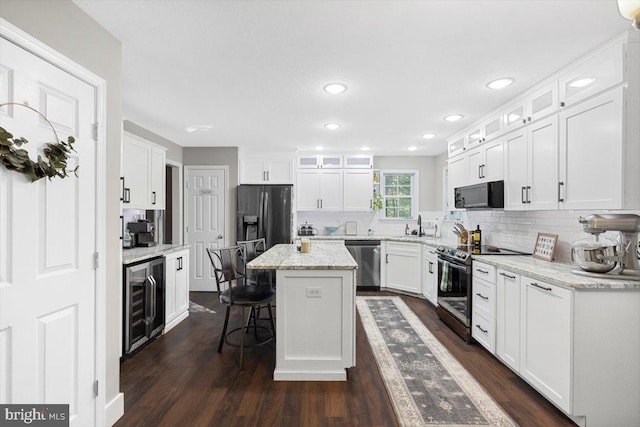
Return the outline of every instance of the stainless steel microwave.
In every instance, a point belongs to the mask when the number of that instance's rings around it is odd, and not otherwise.
[[[504,208],[504,181],[489,182],[460,187],[454,188],[455,198],[455,208],[478,209]]]

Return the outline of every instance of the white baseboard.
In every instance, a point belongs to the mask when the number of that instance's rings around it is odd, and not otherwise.
[[[105,407],[105,425],[110,427],[114,425],[124,414],[124,393],[118,393]]]
[[[189,316],[189,310],[187,309],[177,317],[170,322],[165,325],[164,332],[165,334],[182,321]]]

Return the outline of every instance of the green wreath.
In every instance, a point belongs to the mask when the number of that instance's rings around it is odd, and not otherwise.
[[[36,162],[31,159],[27,150],[20,148],[23,145],[28,143],[27,139],[23,137],[19,137],[15,138],[11,133],[0,127],[0,161],[7,169],[25,174],[30,176],[32,183],[44,177],[52,178],[55,177],[65,178],[72,172],[77,178],[79,165],[73,171],[67,171],[67,162],[69,154],[76,151],[73,147],[75,140],[72,136],[68,137],[67,142],[60,141],[52,124],[47,120],[45,116],[33,108],[25,104],[15,103],[0,104],[0,108],[6,105],[20,105],[36,112],[47,122],[53,131],[56,139],[56,143],[47,143],[43,151],[44,156],[46,160],[39,154]]]

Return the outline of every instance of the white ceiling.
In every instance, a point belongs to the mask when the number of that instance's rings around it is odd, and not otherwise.
[[[506,0],[490,1],[191,1],[74,0],[76,4],[122,42],[122,84],[123,114],[131,121],[183,146],[237,146],[248,149],[287,147],[309,150],[320,144],[330,151],[357,151],[361,145],[370,145],[376,154],[409,154],[405,148],[413,144],[421,147],[413,155],[436,155],[446,150],[444,139],[575,59],[627,29],[631,24],[619,15],[615,1]],[[515,77],[517,83],[502,91],[491,91],[484,86],[489,80],[504,76]],[[328,95],[321,88],[329,82],[344,82],[350,89],[341,95]],[[191,125],[214,125],[210,131],[187,133],[184,128]],[[458,123],[446,123],[442,118],[449,113],[461,113],[466,117]],[[342,124],[342,128],[330,132],[322,126],[330,121]],[[419,137],[428,131],[439,136],[429,142]]]

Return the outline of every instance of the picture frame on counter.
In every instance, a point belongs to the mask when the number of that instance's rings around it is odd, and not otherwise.
[[[357,222],[353,221],[348,221],[346,222],[345,223],[345,235],[353,236],[357,235]]]
[[[538,233],[537,235],[535,248],[533,254],[534,258],[542,259],[548,261],[553,261],[554,257],[555,250],[557,245],[558,235],[556,234],[542,233]]]

